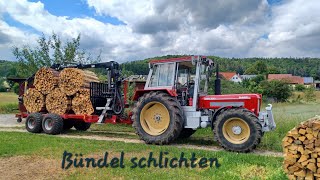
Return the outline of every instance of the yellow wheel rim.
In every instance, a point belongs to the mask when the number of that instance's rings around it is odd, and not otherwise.
[[[144,131],[150,135],[155,136],[160,135],[166,131],[169,126],[170,121],[170,117],[168,109],[161,103],[159,102],[154,101],[146,104],[143,108],[140,114],[140,123]]]
[[[239,118],[230,118],[224,123],[222,128],[224,137],[230,142],[234,144],[241,144],[247,141],[250,136],[250,130],[249,126],[243,119]]]

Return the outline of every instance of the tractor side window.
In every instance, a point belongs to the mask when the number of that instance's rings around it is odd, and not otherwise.
[[[161,64],[159,80],[159,86],[172,86],[173,84],[174,73],[173,75],[174,71],[175,73],[175,68],[173,63],[170,63],[166,64]]]
[[[153,67],[153,70],[151,80],[149,87],[166,86],[173,86],[174,79],[175,65],[174,63],[166,63],[164,64],[158,64]]]

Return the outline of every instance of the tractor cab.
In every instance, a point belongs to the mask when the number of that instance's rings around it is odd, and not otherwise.
[[[145,90],[164,90],[173,92],[179,101],[182,106],[191,106],[196,105],[196,101],[198,97],[198,94],[205,95],[207,94],[208,88],[209,78],[211,74],[213,67],[213,61],[209,58],[198,56],[188,56],[190,57],[174,58],[167,60],[154,60],[149,63],[150,68],[149,75],[147,81],[145,85]],[[192,100],[195,99],[195,102]]]

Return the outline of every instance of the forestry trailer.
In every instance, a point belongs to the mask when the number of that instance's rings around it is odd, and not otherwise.
[[[77,115],[70,112],[66,114],[52,114],[45,111],[36,113],[29,113],[24,109],[22,97],[27,88],[32,86],[32,77],[28,79],[29,83],[21,83],[20,90],[20,113],[16,115],[19,119],[26,118],[26,128],[31,132],[39,132],[43,131],[49,134],[55,134],[59,133],[64,129],[68,129],[74,127],[79,130],[85,130],[89,128],[91,123],[121,123],[132,124],[138,136],[148,144],[156,144],[161,145],[170,143],[179,138],[185,138],[189,137],[199,128],[203,128],[210,127],[213,132],[214,140],[218,142],[225,150],[240,152],[248,152],[254,149],[260,142],[264,132],[274,130],[276,126],[272,114],[272,105],[268,105],[265,111],[260,111],[263,97],[259,94],[236,94],[220,95],[220,80],[217,66],[217,77],[215,81],[215,95],[208,95],[208,85],[210,77],[213,71],[214,64],[212,60],[203,56],[188,56],[184,57],[159,60],[153,60],[149,62],[150,71],[144,86],[136,86],[134,94],[131,100],[135,102],[132,111],[129,115],[125,116],[123,112],[125,108],[129,108],[128,105],[129,100],[127,96],[129,83],[122,80],[120,70],[119,64],[113,61],[104,63],[84,65],[77,65],[71,67],[80,69],[91,68],[103,68],[107,70],[107,77],[108,81],[105,83],[90,82],[90,99],[95,111],[93,114],[85,114]],[[59,70],[67,67],[55,64],[52,68]]]

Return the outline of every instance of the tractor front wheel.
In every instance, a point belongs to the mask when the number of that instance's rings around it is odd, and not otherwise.
[[[250,111],[243,108],[234,108],[222,112],[217,118],[214,124],[214,135],[217,140],[221,146],[227,150],[231,151],[240,152],[249,152],[256,148],[256,146],[260,143],[262,135],[262,131],[261,126],[258,121],[258,118]]]
[[[183,127],[184,121],[182,109],[179,103],[176,99],[163,92],[150,92],[141,97],[137,103],[136,101],[133,111],[133,117],[132,115],[133,122],[133,126],[135,129],[138,136],[148,144],[157,144],[161,145],[163,144],[167,144],[177,139],[181,132]]]

